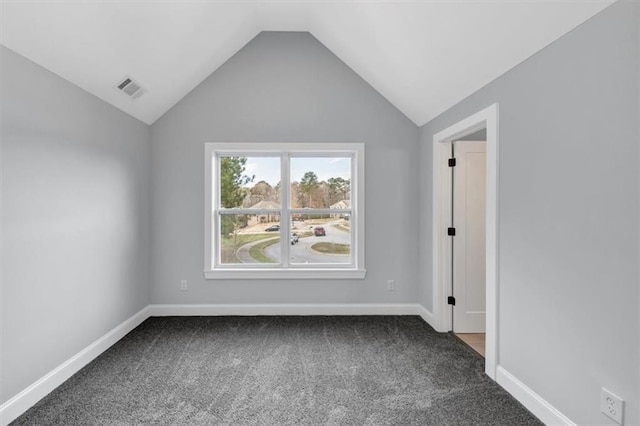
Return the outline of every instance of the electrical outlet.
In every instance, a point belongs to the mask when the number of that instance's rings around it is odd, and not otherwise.
[[[623,425],[624,404],[624,400],[610,391],[602,387],[601,392],[601,410],[604,414],[612,419],[619,424]]]
[[[180,283],[180,291],[187,291],[188,289],[188,287],[187,280],[181,280]]]
[[[395,281],[393,280],[388,280],[387,283],[387,290],[390,291],[394,291],[395,289]]]

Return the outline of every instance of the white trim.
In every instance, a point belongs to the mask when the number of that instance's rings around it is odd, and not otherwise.
[[[421,305],[416,305],[417,307],[417,312],[416,314],[420,316],[423,320],[433,328],[434,322],[434,318],[433,313],[429,311],[424,307]]]
[[[215,181],[214,174],[213,160],[215,153],[210,144],[205,144],[204,147],[205,192],[204,197],[204,240],[205,244],[204,249],[204,259],[205,271],[212,269],[211,267],[214,263],[215,250],[213,250],[212,236],[213,230],[212,223],[214,219],[213,214],[213,182]]]
[[[447,143],[483,128],[487,127],[487,159],[486,246],[486,334],[485,374],[495,380],[498,361],[498,332],[499,310],[498,300],[499,292],[498,269],[499,256],[498,245],[498,104],[496,103],[434,135],[433,140],[433,193],[432,252],[433,276],[432,274],[434,328],[438,331],[442,332],[451,330],[451,308],[445,301],[451,287],[450,278],[450,237],[447,236],[446,229],[450,223],[451,203],[445,199],[450,196],[451,177],[446,164],[447,152]]]
[[[319,315],[421,315],[420,305],[416,304],[155,304],[148,307],[150,316],[257,316],[298,315],[302,316]]]
[[[451,239],[446,235],[446,230],[450,225],[451,207],[451,174],[445,164],[450,155],[450,149],[446,143],[435,142],[434,135],[433,154],[433,199],[432,203],[433,213],[432,231],[433,235],[432,259],[433,271],[432,270],[434,328],[439,332],[446,332],[451,330],[451,311],[449,307],[443,304],[437,303],[437,301],[444,301],[449,294],[449,290],[452,286],[449,268],[451,248]]]
[[[25,412],[40,400],[105,351],[149,317],[149,307],[147,306],[76,354],[47,374],[7,401],[0,406],[0,424],[4,426],[8,424]]]
[[[546,425],[562,425],[573,426],[577,424],[572,421],[539,395],[532,390],[514,376],[507,371],[502,366],[498,366],[496,372],[496,381],[515,398],[537,417]]]
[[[339,269],[339,265],[331,268],[317,269],[304,269],[296,267],[292,267],[288,269],[274,268],[269,269],[263,268],[248,268],[244,269],[220,268],[209,271],[204,271],[204,275],[206,279],[257,279],[261,280],[272,279],[312,279],[316,280],[333,279],[364,279],[367,271],[363,269]]]

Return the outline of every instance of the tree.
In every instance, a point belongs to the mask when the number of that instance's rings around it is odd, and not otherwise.
[[[304,203],[304,196],[301,190],[298,182],[295,181],[291,183],[290,193],[290,197],[292,204],[292,208],[299,208],[303,207]]]
[[[241,207],[246,192],[243,186],[254,180],[255,176],[248,176],[244,174],[247,158],[243,157],[222,157],[220,160],[220,195],[221,207],[228,208]],[[222,235],[236,234],[237,230],[244,224],[246,227],[246,216],[241,218],[237,215],[222,215],[221,220],[221,231]]]
[[[281,182],[278,182],[274,188],[273,186],[273,190],[272,201],[274,201],[280,203],[281,201]]]
[[[302,207],[313,207],[311,197],[312,192],[317,188],[318,184],[318,180],[317,176],[314,172],[308,171],[303,176],[300,183],[300,187],[303,193],[307,195],[308,205]]]
[[[243,157],[222,157],[220,160],[220,176],[221,206],[225,208],[241,207],[245,194],[244,185],[254,180],[255,176],[250,177],[244,174],[247,158]]]
[[[327,182],[329,187],[329,192],[330,204],[333,204],[339,201],[347,198],[347,195],[350,190],[350,180],[339,177],[335,178],[329,178]]]

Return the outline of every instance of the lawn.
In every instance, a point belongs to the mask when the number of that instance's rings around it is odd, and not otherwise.
[[[270,238],[274,235],[271,234],[256,233],[258,234],[238,234],[234,236],[226,236],[222,238],[221,251],[221,262],[224,264],[240,263],[236,256],[236,250],[243,245],[252,242]]]
[[[327,254],[350,254],[350,245],[344,244],[339,244],[327,242],[321,242],[312,245],[311,248],[316,251]]]
[[[263,249],[271,245],[279,243],[280,239],[276,238],[261,242],[254,245],[249,249],[249,253],[251,257],[260,263],[275,263],[275,260],[265,255]]]

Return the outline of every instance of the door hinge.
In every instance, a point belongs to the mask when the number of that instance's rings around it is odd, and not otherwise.
[[[448,166],[451,167],[455,167],[456,165],[456,158],[451,158],[449,159],[448,160]]]
[[[447,231],[448,232],[448,236],[454,236],[456,235],[455,230],[455,228],[453,227],[449,227]]]
[[[456,304],[455,297],[451,296],[449,296],[447,300],[447,303],[450,305],[456,306],[454,305]]]

